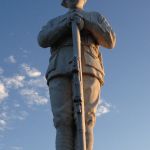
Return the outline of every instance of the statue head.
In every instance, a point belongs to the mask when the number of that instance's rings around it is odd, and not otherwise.
[[[74,9],[78,8],[79,9],[83,9],[84,5],[86,4],[87,0],[62,0],[62,6],[63,6],[70,9]]]

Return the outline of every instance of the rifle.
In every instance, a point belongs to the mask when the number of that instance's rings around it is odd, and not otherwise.
[[[77,132],[77,142],[78,142],[77,146],[79,146],[75,149],[80,150],[86,150],[86,145],[85,128],[85,119],[84,102],[83,85],[82,70],[81,53],[81,42],[80,31],[76,22],[74,21],[76,20],[72,20],[72,30],[73,48],[73,60],[72,77],[72,85],[73,95],[74,113],[75,120]]]

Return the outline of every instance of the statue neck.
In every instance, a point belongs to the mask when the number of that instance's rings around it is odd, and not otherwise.
[[[78,11],[83,11],[85,9],[81,8],[69,8],[69,11],[77,10]]]

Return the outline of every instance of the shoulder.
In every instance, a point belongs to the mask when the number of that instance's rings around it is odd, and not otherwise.
[[[82,12],[85,14],[91,16],[98,16],[96,17],[102,16],[101,13],[94,11],[89,11],[91,12],[85,11]]]
[[[105,19],[105,18],[101,13],[94,11],[88,12],[84,11],[83,14],[83,15],[92,19],[97,19],[95,20],[101,21]]]
[[[68,14],[67,13],[62,15],[61,15],[53,18],[48,21],[48,24],[57,24],[57,23],[62,21],[66,18]]]

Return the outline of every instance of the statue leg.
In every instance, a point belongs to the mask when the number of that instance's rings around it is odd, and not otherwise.
[[[85,108],[85,117],[86,133],[86,149],[89,150],[93,150],[93,146],[94,140],[93,130],[95,125],[96,119],[96,114],[97,106],[99,101],[100,89],[100,83],[98,79],[94,77],[86,75],[84,75],[83,78],[83,88],[84,92]]]
[[[67,77],[56,77],[51,80],[49,84],[50,96],[51,104],[54,120],[54,125],[56,129],[56,150],[74,150],[74,138],[75,134],[73,114],[73,110],[72,93],[72,86],[71,79],[70,79]]]

